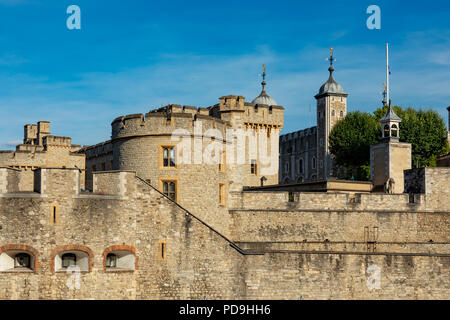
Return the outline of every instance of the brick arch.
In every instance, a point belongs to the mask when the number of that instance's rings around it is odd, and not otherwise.
[[[6,244],[8,245],[1,246],[0,249],[0,254],[1,254],[8,251],[15,250],[24,251],[33,255],[34,259],[34,272],[37,272],[38,267],[40,266],[39,259],[39,253],[37,250],[30,246],[22,244]]]
[[[93,257],[94,255],[92,250],[86,246],[82,245],[63,245],[55,248],[52,252],[50,258],[50,263],[51,271],[55,273],[55,268],[54,261],[57,254],[64,251],[82,251],[88,254],[89,258],[89,269],[88,273],[92,271],[93,261]]]
[[[136,250],[133,246],[125,245],[112,245],[105,249],[103,253],[103,269],[105,273],[106,271],[106,260],[108,253],[110,253],[114,251],[128,251],[134,254],[135,258],[135,270],[139,269],[138,268],[138,258],[136,254]]]

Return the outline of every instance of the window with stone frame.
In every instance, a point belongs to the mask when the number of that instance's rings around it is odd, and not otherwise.
[[[226,166],[226,155],[225,151],[223,151],[221,157],[221,159],[219,161],[219,172],[225,172]]]
[[[219,184],[219,205],[224,206],[226,205],[226,195],[225,184]]]
[[[167,244],[165,240],[161,240],[160,242],[159,240],[159,248],[158,257],[160,261],[166,261],[167,257]]]
[[[163,190],[162,191],[164,195],[165,195],[169,198],[174,201],[176,201],[177,197],[176,189],[176,181],[167,180],[163,180],[165,181],[162,181],[162,186]]]
[[[163,167],[173,167],[177,166],[174,164],[176,163],[175,158],[175,147],[162,147],[162,163]]]

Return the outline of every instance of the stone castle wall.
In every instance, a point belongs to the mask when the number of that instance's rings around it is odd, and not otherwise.
[[[425,212],[388,212],[345,209],[340,212],[313,209],[268,210],[288,200],[282,193],[275,193],[273,201],[265,202],[266,210],[235,210],[231,214],[236,230],[230,240],[165,197],[131,172],[107,172],[95,174],[93,194],[80,193],[80,171],[67,169],[41,169],[37,178],[40,193],[19,194],[6,192],[0,195],[0,254],[15,250],[30,252],[36,259],[35,272],[0,272],[0,298],[7,299],[302,299],[448,299],[450,295],[449,223],[449,213]],[[89,269],[81,272],[79,289],[69,289],[67,282],[74,274],[55,271],[55,257],[62,251],[84,250],[90,256]],[[137,259],[134,270],[114,271],[105,269],[105,255],[113,250],[131,250]],[[350,242],[355,240],[368,244],[361,229],[364,225],[379,226],[377,249],[361,251],[363,246]],[[372,276],[369,266],[379,267],[381,281],[379,289],[369,290],[367,282]],[[346,199],[343,195],[327,194],[322,197],[307,194],[311,201],[325,201],[327,197],[344,206]],[[320,246],[303,247],[282,243],[299,241],[305,235],[309,242],[322,242]],[[0,175],[12,183],[17,176],[15,169],[0,170]],[[426,249],[418,253],[422,242],[432,236],[435,243],[426,245]],[[160,257],[160,245],[163,241],[166,246],[165,260]],[[56,224],[52,220],[52,206],[58,206]],[[334,242],[338,240],[345,242],[337,253]],[[392,244],[385,241],[403,241],[409,244]],[[253,197],[259,199],[260,194],[252,193],[246,199]],[[269,247],[270,240],[274,240],[278,243]],[[323,243],[324,237],[328,237],[329,243]],[[301,193],[299,199],[306,200]]]

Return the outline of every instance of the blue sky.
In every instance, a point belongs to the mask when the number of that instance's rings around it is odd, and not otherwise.
[[[447,121],[447,107],[450,103],[450,3],[446,1],[291,1],[239,0],[216,1],[72,0],[39,1],[35,0],[0,0],[0,149],[11,148],[23,138],[23,125],[41,120],[52,121],[52,134],[73,137],[73,143],[87,145],[110,139],[110,122],[117,116],[133,113],[142,113],[169,103],[207,107],[218,102],[220,96],[231,94],[243,95],[250,101],[260,93],[261,64],[267,64],[268,93],[286,109],[284,133],[315,125],[315,94],[328,77],[326,58],[332,45],[335,49],[335,78],[349,94],[348,110],[372,111],[380,105],[382,86],[385,75],[385,42],[390,42],[392,100],[394,104],[435,109]],[[81,30],[68,30],[66,26],[66,9],[71,3],[81,7]],[[373,3],[381,7],[381,30],[368,30],[366,8]]]

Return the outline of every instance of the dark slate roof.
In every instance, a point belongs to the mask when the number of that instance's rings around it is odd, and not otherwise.
[[[397,121],[402,121],[402,119],[396,115],[392,107],[390,105],[389,108],[386,114],[383,118],[380,119],[380,122]]]
[[[329,78],[326,83],[323,84],[320,89],[318,95],[327,94],[325,93],[342,94],[346,94],[343,89],[341,85],[334,80],[333,75],[334,68],[329,68],[330,74]]]
[[[263,87],[262,91],[259,96],[255,98],[252,102],[252,103],[256,105],[257,104],[272,106],[276,106],[277,104],[277,102],[271,97],[267,94],[264,88]]]

